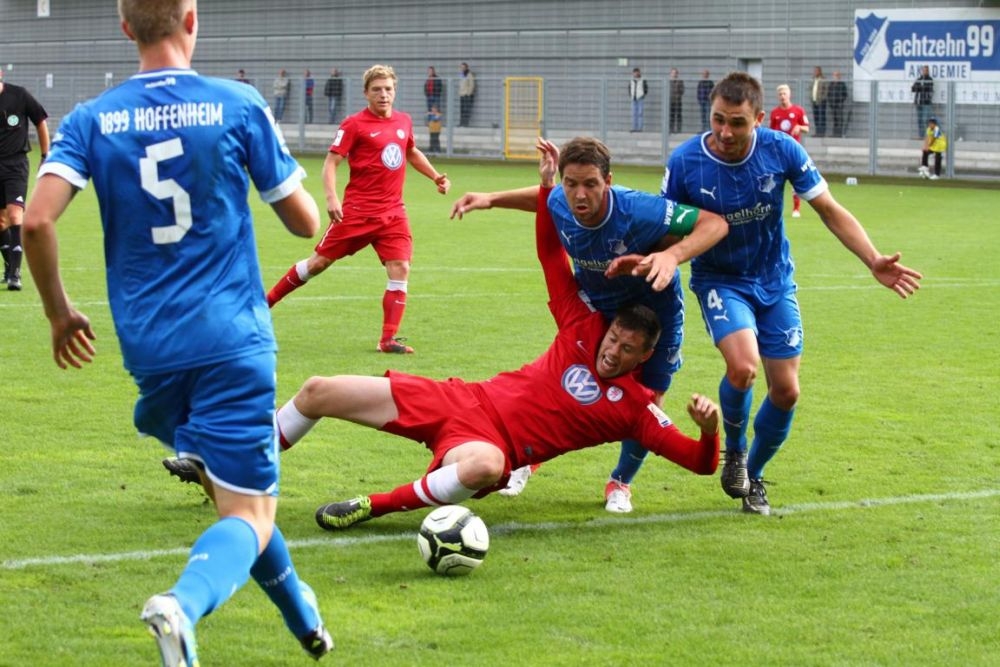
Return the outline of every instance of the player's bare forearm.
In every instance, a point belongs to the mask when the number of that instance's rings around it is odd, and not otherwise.
[[[879,283],[895,292],[902,298],[906,298],[919,289],[919,281],[923,278],[922,273],[898,263],[902,254],[884,255],[879,253],[862,226],[853,215],[833,199],[829,193],[820,196],[819,205],[814,205],[824,223],[843,245],[861,260]]]
[[[536,212],[536,203],[539,186],[530,186],[522,189],[485,193],[473,192],[467,193],[454,203],[451,212],[451,218],[462,219],[465,213],[475,210],[487,210],[493,208],[500,208],[518,210],[529,212]]]
[[[450,182],[446,174],[437,171],[423,152],[414,146],[410,151],[408,155],[408,161],[418,172],[434,182],[440,194],[447,194],[450,188]]]
[[[315,235],[319,228],[319,212],[316,202],[300,185],[293,193],[284,199],[273,203],[272,207],[286,228],[293,234],[300,237],[310,238]]]

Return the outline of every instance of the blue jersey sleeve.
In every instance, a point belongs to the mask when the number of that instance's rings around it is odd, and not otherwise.
[[[795,191],[807,202],[827,190],[827,184],[820,174],[815,164],[802,145],[795,141],[787,138],[787,135],[783,135],[784,139],[778,141],[779,150],[784,156],[784,162],[787,167],[786,176]]]

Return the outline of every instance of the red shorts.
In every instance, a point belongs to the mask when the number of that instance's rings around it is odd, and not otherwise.
[[[330,225],[315,249],[316,253],[334,261],[354,254],[368,246],[372,246],[382,263],[393,260],[411,261],[413,247],[412,236],[405,210],[399,207],[379,216],[363,216],[351,214],[345,209],[344,217],[341,222]]]
[[[511,461],[504,438],[483,410],[478,399],[467,383],[457,378],[439,381],[389,370],[385,374],[390,380],[391,392],[400,416],[383,426],[381,430],[424,443],[434,456],[427,472],[439,468],[445,455],[453,448],[471,441],[479,441],[493,444],[504,452],[505,460],[503,475],[496,485],[480,490],[474,497],[481,497],[506,485],[511,469]]]

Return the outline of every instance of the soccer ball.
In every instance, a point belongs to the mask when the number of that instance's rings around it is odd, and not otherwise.
[[[420,552],[427,565],[438,574],[449,576],[465,575],[478,567],[486,556],[489,546],[489,534],[486,526],[482,519],[467,508],[459,505],[450,505],[437,508],[427,515],[423,521],[417,536],[417,544]]]

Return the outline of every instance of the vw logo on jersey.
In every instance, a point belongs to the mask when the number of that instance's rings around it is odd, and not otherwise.
[[[563,373],[561,381],[564,390],[577,401],[584,405],[591,405],[601,398],[601,390],[596,380],[588,368],[581,364],[573,364]]]
[[[10,114],[7,118],[7,122],[9,126],[14,127],[18,126],[20,122],[19,116],[16,114]]]
[[[381,155],[381,159],[385,167],[391,170],[399,169],[403,164],[403,154],[399,145],[394,143],[389,143],[384,148]]]

